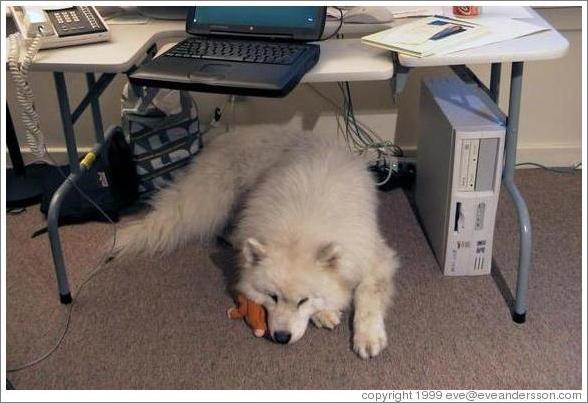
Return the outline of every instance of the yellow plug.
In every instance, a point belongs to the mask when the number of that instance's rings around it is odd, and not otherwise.
[[[88,152],[80,163],[80,165],[85,167],[86,168],[90,168],[91,166],[94,162],[96,158],[96,154],[93,152]]]

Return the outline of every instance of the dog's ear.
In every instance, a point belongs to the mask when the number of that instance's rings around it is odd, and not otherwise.
[[[333,268],[333,269],[337,268],[341,255],[341,248],[337,243],[330,242],[320,247],[317,253],[317,262],[325,267]]]
[[[265,246],[257,240],[253,238],[247,238],[244,243],[242,249],[242,253],[246,264],[253,266],[257,264],[267,256],[267,254]]]

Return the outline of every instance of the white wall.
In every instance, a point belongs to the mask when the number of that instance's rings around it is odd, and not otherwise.
[[[570,42],[570,50],[566,56],[558,60],[526,63],[524,74],[518,157],[518,161],[533,161],[551,165],[571,165],[581,160],[581,7],[539,8],[540,13],[554,25]],[[414,149],[417,141],[415,129],[418,112],[418,96],[421,77],[450,73],[447,68],[428,68],[412,71],[407,86],[396,105],[392,99],[388,83],[382,82],[355,83],[351,85],[355,109],[360,119],[383,137],[392,140],[409,151]],[[242,98],[235,104],[234,123],[238,125],[252,125],[267,124],[310,129],[320,132],[337,130],[333,108],[306,85],[301,85],[284,99]],[[55,154],[65,161],[65,150],[52,75],[48,73],[31,73],[31,84],[37,99],[36,103],[42,119],[48,147]],[[101,98],[102,113],[106,126],[119,123],[120,111],[120,94],[126,78],[119,76]],[[86,149],[93,144],[93,129],[89,109],[76,125],[77,142],[80,149]],[[66,74],[72,107],[80,101],[86,87],[85,78],[82,74]],[[205,117],[226,98],[222,96],[194,94]],[[7,81],[7,95],[21,146],[25,146],[18,114],[18,108],[14,101],[12,82]],[[503,66],[500,104],[504,111],[507,107],[508,81],[510,66]],[[336,84],[316,84],[315,87],[339,103],[341,99]],[[489,66],[470,66],[486,83],[489,76]]]

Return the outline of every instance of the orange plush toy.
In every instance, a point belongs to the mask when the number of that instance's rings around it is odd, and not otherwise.
[[[248,299],[243,294],[237,294],[236,297],[237,306],[228,309],[227,313],[230,319],[239,319],[244,318],[246,322],[253,332],[256,337],[263,337],[267,329],[266,314],[264,307]]]

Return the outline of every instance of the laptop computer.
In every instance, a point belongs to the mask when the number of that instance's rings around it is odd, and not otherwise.
[[[318,62],[320,51],[319,45],[306,43],[320,39],[325,25],[326,7],[308,6],[203,6],[190,8],[186,23],[186,31],[190,36],[167,51],[128,75],[132,84],[194,91],[270,97],[284,97],[295,87],[306,72]]]

